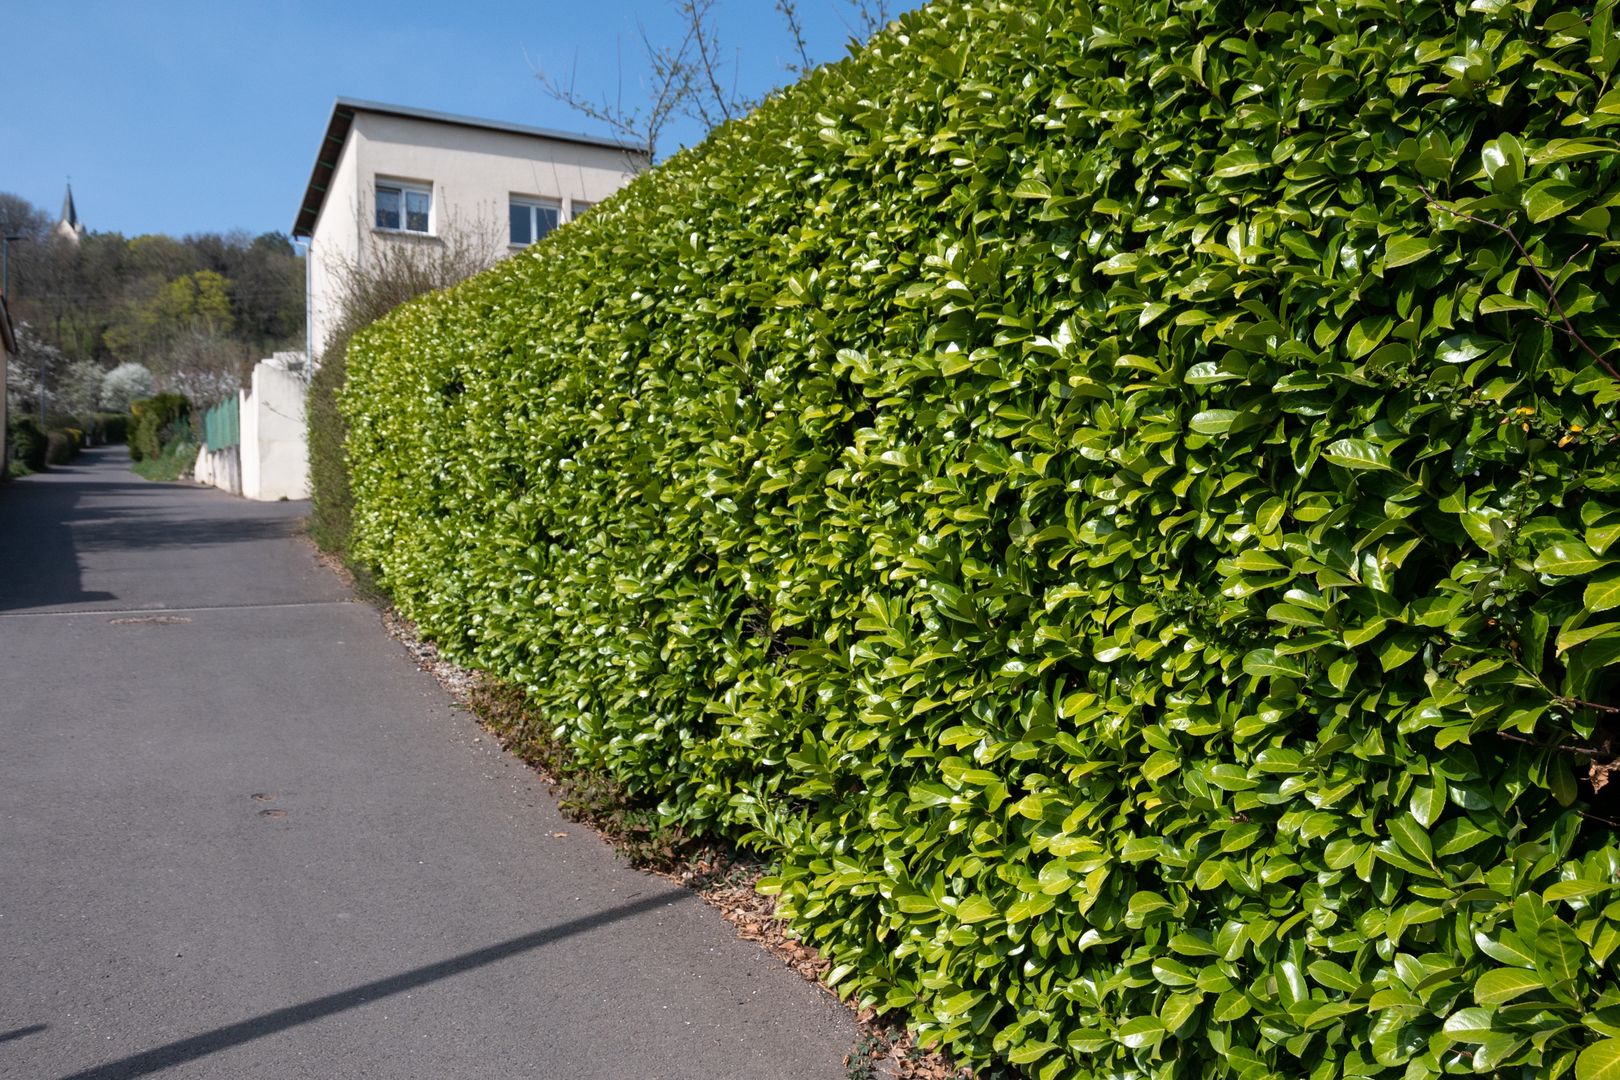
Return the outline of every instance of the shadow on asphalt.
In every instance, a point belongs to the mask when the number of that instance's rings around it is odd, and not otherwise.
[[[94,483],[7,485],[4,513],[0,515],[0,611],[114,600],[115,594],[84,591],[73,531],[69,526],[76,507],[85,496],[134,485]]]
[[[48,1030],[48,1024],[34,1024],[0,1034],[0,1044],[22,1038]]]
[[[278,511],[263,517],[255,503],[232,506],[232,515],[201,516],[187,512],[189,505],[150,496],[161,495],[164,487],[127,473],[128,479],[107,479],[110,449],[89,452],[100,456],[98,467],[56,466],[41,476],[0,487],[0,612],[118,600],[117,594],[83,588],[84,554],[187,549],[280,540],[297,534],[299,522]]]
[[[590,915],[431,964],[219,1028],[102,1065],[65,1076],[60,1080],[130,1080],[211,1055],[251,1041],[349,1010],[468,971],[483,967],[669,904],[674,895],[659,893]]]
[[[299,524],[293,519],[235,519],[197,520],[97,511],[96,516],[83,518],[75,523],[78,529],[76,546],[79,551],[105,551],[136,548],[147,549],[170,547],[187,548],[287,538],[296,534]]]

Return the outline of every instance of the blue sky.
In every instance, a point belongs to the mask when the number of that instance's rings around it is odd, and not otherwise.
[[[535,65],[561,76],[573,69],[578,90],[611,93],[622,79],[627,98],[636,91],[640,65],[638,22],[658,41],[675,25],[666,0],[513,0],[398,0],[390,3],[212,0],[2,0],[0,10],[7,45],[0,77],[0,186],[56,213],[70,174],[81,218],[89,229],[125,232],[289,231],[335,96],[345,96],[568,130],[603,131],[543,94],[532,73]],[[771,0],[716,0],[723,46],[738,63],[738,88],[755,94],[787,79],[782,66],[796,56]],[[854,21],[844,0],[799,0],[813,60],[843,56]],[[689,124],[666,143],[665,154],[699,133]]]

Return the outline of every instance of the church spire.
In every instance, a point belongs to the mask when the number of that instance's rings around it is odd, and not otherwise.
[[[55,227],[55,232],[64,238],[76,243],[81,239],[85,231],[84,225],[78,218],[70,181],[67,185],[62,209],[61,218]]]

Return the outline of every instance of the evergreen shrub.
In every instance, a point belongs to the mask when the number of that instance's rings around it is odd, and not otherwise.
[[[33,416],[19,415],[11,418],[8,423],[8,438],[11,462],[30,472],[42,471],[46,466],[48,443],[46,434]]]
[[[69,428],[53,428],[47,434],[46,465],[65,465],[71,463],[78,454],[82,444],[82,432]]]
[[[830,982],[979,1062],[999,1059],[1037,1077],[1620,1076],[1620,840],[1616,837],[1620,569],[1615,367],[1620,103],[1612,3],[1404,0],[1244,3],[1221,0],[940,0],[634,183],[583,219],[462,287],[415,301],[353,339],[343,395],[355,505],[353,551],[448,653],[520,683],[580,760],[602,767],[686,829],[736,832],[780,862],[781,911],[834,962]]]
[[[183,394],[165,393],[132,402],[128,439],[131,458],[136,461],[161,456],[166,445],[179,440],[191,438],[190,416],[191,410],[189,400]]]

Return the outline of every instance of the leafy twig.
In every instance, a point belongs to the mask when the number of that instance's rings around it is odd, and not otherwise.
[[[1540,749],[1556,750],[1589,757],[1608,757],[1612,756],[1609,752],[1597,749],[1561,744],[1547,743],[1538,741],[1503,731],[1496,731],[1497,736],[1508,741],[1519,743]]]
[[[1591,813],[1587,811],[1576,809],[1575,812],[1581,818],[1598,822],[1620,830],[1620,822]]]
[[[1486,227],[1507,237],[1534,274],[1541,288],[1555,309],[1562,323],[1561,329],[1596,363],[1619,382],[1620,371],[1606,358],[1598,353],[1575,328],[1557,296],[1556,290],[1513,229],[1442,203],[1421,183],[1418,188],[1431,205],[1458,218]]]
[[[1612,706],[1571,697],[1563,696],[1557,696],[1559,703],[1567,706],[1582,707],[1605,713],[1620,715],[1620,707]]]

